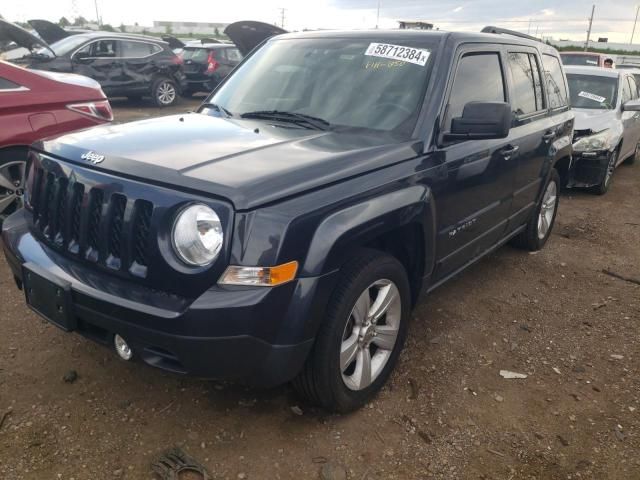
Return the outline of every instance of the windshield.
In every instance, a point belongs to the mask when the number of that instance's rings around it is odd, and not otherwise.
[[[586,66],[599,66],[599,56],[597,55],[566,54],[561,54],[562,63],[565,65]]]
[[[393,132],[410,135],[415,125],[426,87],[434,43],[395,40],[402,45],[381,44],[362,39],[336,38],[332,39],[287,39],[270,41],[249,58],[207,102],[214,104],[236,116],[250,116],[251,112],[272,113],[277,111],[310,116],[325,122],[333,129],[341,127]]]
[[[570,92],[571,104],[572,108],[597,109],[613,109],[616,104],[618,84],[618,78],[592,75],[572,74],[567,74],[567,78]]]
[[[58,56],[64,55],[70,52],[86,42],[89,38],[83,35],[69,35],[71,36],[62,39],[49,45],[50,49]],[[51,52],[46,48],[42,48],[37,51],[38,54],[46,55],[50,56]]]

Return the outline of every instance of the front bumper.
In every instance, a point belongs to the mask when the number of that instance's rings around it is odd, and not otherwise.
[[[599,185],[603,181],[612,152],[608,151],[586,152],[574,152],[572,158],[571,167],[569,173],[568,187],[591,187]]]
[[[333,280],[333,273],[320,277],[301,278],[276,288],[214,286],[194,300],[151,290],[72,261],[37,241],[29,231],[29,213],[22,209],[5,220],[2,233],[3,250],[18,285],[22,284],[22,265],[32,263],[56,278],[71,284],[71,296],[78,334],[112,347],[113,335],[119,333],[132,347],[136,358],[152,366],[177,373],[207,378],[232,379],[254,386],[267,387],[287,382],[300,371],[312,346],[315,330],[323,314]]]

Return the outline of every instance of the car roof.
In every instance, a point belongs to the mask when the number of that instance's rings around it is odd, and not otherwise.
[[[86,37],[87,39],[108,38],[124,39],[133,40],[142,40],[156,43],[160,44],[167,45],[167,43],[161,39],[156,37],[145,35],[122,33],[117,32],[101,31],[92,31],[88,32],[84,32],[73,36],[82,37]]]
[[[534,39],[530,39],[508,34],[473,32],[452,32],[440,30],[352,30],[346,31],[338,30],[334,31],[328,30],[285,33],[271,38],[276,39],[330,38],[352,38],[378,40],[382,37],[391,41],[430,39],[435,40],[448,39],[456,43],[469,42],[474,42],[508,44],[514,44],[534,47],[545,53],[557,53],[555,48],[543,42]]]
[[[587,56],[599,56],[603,57],[606,55],[597,52],[593,52],[575,51],[563,51],[559,53],[562,54],[580,55]]]
[[[593,66],[564,66],[564,69],[567,74],[582,74],[587,75],[608,77],[613,78],[617,78],[625,73],[625,71],[608,68],[597,67]]]
[[[227,43],[203,43],[205,44],[197,43],[199,44],[191,43],[187,43],[184,48],[195,49],[209,49],[232,48],[236,48],[235,45]]]

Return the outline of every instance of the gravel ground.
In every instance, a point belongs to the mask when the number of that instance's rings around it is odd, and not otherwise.
[[[602,273],[603,268],[631,278],[640,279],[640,166],[622,166],[616,173],[611,191],[604,198],[577,191],[563,194],[555,230],[546,249],[534,255],[506,246],[421,301],[414,312],[408,343],[390,383],[375,401],[360,411],[346,416],[332,416],[299,402],[287,386],[265,391],[250,391],[237,386],[178,377],[138,364],[119,361],[113,352],[80,337],[63,333],[28,311],[4,261],[0,261],[0,419],[0,479],[152,479],[151,463],[164,451],[177,446],[204,465],[215,479],[561,479],[640,479],[640,286]],[[116,120],[121,121],[193,109],[199,100],[182,101],[176,108],[159,111],[142,102],[135,105],[114,101]],[[526,379],[502,379],[500,369],[526,374]]]

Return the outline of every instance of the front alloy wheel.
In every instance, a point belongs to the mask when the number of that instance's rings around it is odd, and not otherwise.
[[[21,208],[24,189],[25,173],[26,162],[22,161],[10,161],[5,163],[0,163],[0,224],[8,215]]]
[[[394,368],[403,345],[407,330],[411,302],[409,282],[405,268],[395,257],[376,250],[362,249],[354,255],[352,259],[341,268],[323,320],[312,350],[302,371],[292,384],[298,393],[310,401],[332,411],[345,413],[356,409],[372,399],[383,386]]]
[[[616,168],[619,153],[617,149],[611,153],[608,161],[604,176],[600,184],[594,188],[595,192],[600,195],[604,195],[609,190],[614,172]]]
[[[393,351],[398,336],[401,318],[401,305],[400,294],[397,287],[391,280],[381,279],[365,289],[359,297],[350,315],[344,330],[340,354],[340,367],[345,385],[352,390],[361,390],[370,386],[378,377],[387,363]]]

